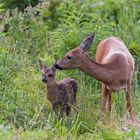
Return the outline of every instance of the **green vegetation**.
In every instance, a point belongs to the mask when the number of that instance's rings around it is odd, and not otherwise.
[[[122,90],[117,94],[113,94],[113,101],[112,112],[103,119],[100,118],[100,112],[101,86],[99,82],[77,70],[65,71],[57,71],[57,80],[61,79],[65,77],[71,77],[76,79],[79,85],[78,98],[78,103],[80,110],[77,117],[73,112],[70,117],[59,120],[55,115],[45,97],[45,87],[41,82],[39,66],[38,60],[41,59],[49,66],[59,59],[69,50],[77,46],[84,37],[90,32],[94,31],[96,34],[95,41],[89,51],[91,57],[95,58],[96,45],[103,39],[110,36],[117,36],[123,39],[128,48],[134,57],[136,62],[136,70],[135,72],[132,86],[133,92],[132,96],[133,100],[133,106],[137,117],[140,119],[140,54],[140,0],[122,0],[118,1],[112,0],[103,0],[99,2],[96,0],[65,0],[61,1],[57,0],[46,1],[38,6],[32,7],[28,7],[20,12],[16,7],[15,9],[16,2],[9,6],[5,2],[9,3],[3,0],[0,4],[1,8],[7,7],[0,10],[2,16],[0,22],[2,26],[9,24],[9,27],[6,31],[0,32],[0,93],[1,97],[0,102],[0,139],[9,140],[16,138],[25,140],[30,139],[72,139],[83,140],[98,139],[113,140],[134,139],[132,140],[140,139],[139,129],[131,127],[129,131],[122,131],[123,124],[121,120],[127,117],[125,106],[125,95]],[[26,1],[24,7],[30,2],[32,1]]]
[[[39,0],[0,0],[1,6],[3,9],[13,9],[17,7],[18,7],[20,11],[22,11],[29,5],[34,6],[38,4],[39,2]]]

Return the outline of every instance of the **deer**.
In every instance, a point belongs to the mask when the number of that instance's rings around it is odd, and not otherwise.
[[[55,76],[56,78],[56,69],[54,67],[48,68],[45,64],[40,61],[39,60],[40,66],[41,71],[42,69],[42,82],[46,84],[47,93],[47,98],[50,103],[51,103],[53,111],[60,117],[58,118],[62,118],[64,113],[65,112],[68,117],[71,111],[71,106],[73,106],[75,111],[78,112],[77,99],[76,99],[78,87],[76,80],[70,78],[66,78],[62,80],[57,82]]]
[[[135,63],[133,56],[132,56],[122,40],[120,38],[112,36],[102,40],[97,46],[96,53],[96,60],[94,60],[89,56],[87,52],[91,45],[94,39],[95,33],[91,32],[80,44],[79,46],[71,50],[60,60],[54,64],[55,69],[63,70],[78,69],[83,72],[87,74],[95,79],[99,81],[101,81],[102,88],[101,105],[101,114],[104,114],[111,111],[112,97],[112,92],[116,92],[123,89],[125,91],[126,95],[126,106],[131,118],[132,118],[133,114],[132,108],[131,97],[131,83],[134,71]]]

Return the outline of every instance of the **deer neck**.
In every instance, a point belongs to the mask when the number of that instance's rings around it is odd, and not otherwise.
[[[104,82],[102,83],[108,84],[110,83],[111,73],[110,75],[109,69],[108,69],[106,64],[100,64],[93,60],[86,54],[85,55],[82,60],[82,65],[80,66],[80,70],[86,73],[92,77],[98,80]]]

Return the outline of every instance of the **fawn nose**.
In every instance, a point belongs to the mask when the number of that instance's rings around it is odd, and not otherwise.
[[[42,80],[43,83],[47,83],[47,81],[44,77]]]
[[[62,70],[62,66],[61,68],[56,62],[54,65],[54,66],[57,70],[58,69]]]

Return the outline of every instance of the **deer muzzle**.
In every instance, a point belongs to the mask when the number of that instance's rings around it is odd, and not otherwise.
[[[62,70],[62,66],[61,68],[56,62],[54,65],[54,67],[57,69]]]

